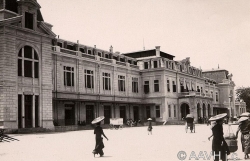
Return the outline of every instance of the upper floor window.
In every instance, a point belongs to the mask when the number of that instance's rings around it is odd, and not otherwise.
[[[118,75],[118,90],[121,91],[125,91],[125,76]]]
[[[144,62],[144,69],[149,69],[149,62]]]
[[[153,64],[155,69],[156,67],[157,69],[158,65],[157,61],[152,62],[155,64]]]
[[[160,116],[160,106],[157,106],[155,107],[156,111],[156,118],[159,118]]]
[[[176,92],[176,86],[175,81],[172,81],[173,88],[173,92]]]
[[[111,90],[111,82],[110,73],[103,73],[103,90]]]
[[[159,80],[154,80],[154,92],[159,92]]]
[[[211,97],[214,98],[213,96],[213,92],[211,90]]]
[[[132,92],[137,93],[138,93],[138,78],[136,78],[132,77]]]
[[[95,73],[91,70],[86,70],[85,68],[84,72],[85,76],[85,88],[94,88],[94,78],[93,73]]]
[[[74,67],[72,67],[64,66],[64,85],[67,86],[74,86]]]
[[[171,81],[167,80],[167,91],[170,92],[170,82]]]
[[[32,29],[33,29],[33,21],[34,21],[33,17],[34,17],[32,13],[26,12],[25,13],[25,28]]]
[[[83,53],[85,53],[85,49],[83,48],[78,49]]]
[[[92,51],[91,50],[87,50],[88,53],[86,53],[92,55]]]
[[[216,102],[218,102],[218,93],[216,91]]]
[[[149,81],[144,81],[144,93],[147,94],[149,93]]]
[[[199,86],[197,86],[197,92],[200,92]]]
[[[36,52],[32,47],[29,46],[25,46],[21,49],[20,50],[18,56],[18,76],[28,77],[33,78],[39,78],[39,63],[38,56]]]
[[[201,86],[201,93],[203,93],[203,88]]]
[[[185,92],[184,86],[183,82],[180,82],[180,84],[181,92]]]

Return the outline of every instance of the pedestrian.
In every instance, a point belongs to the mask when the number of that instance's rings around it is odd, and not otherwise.
[[[153,129],[151,121],[153,120],[150,118],[146,119],[150,122],[149,123],[147,130],[148,130],[148,135],[151,134],[152,136],[152,129]]]
[[[94,158],[95,156],[95,154],[99,154],[101,158],[104,154],[104,153],[102,149],[104,148],[104,145],[102,135],[108,140],[108,139],[104,133],[102,127],[99,125],[101,125],[101,121],[104,120],[104,116],[101,116],[97,118],[92,121],[92,124],[96,124],[96,126],[94,130],[95,138],[96,141],[95,148],[92,153],[94,154]]]
[[[212,149],[215,160],[213,161],[219,161],[220,158],[222,161],[226,161],[227,159],[226,155],[229,155],[230,153],[228,146],[223,136],[223,125],[222,127],[223,122],[223,118],[226,117],[227,114],[225,112],[224,114],[220,114],[210,118],[209,120],[212,121],[216,121],[216,124],[212,127],[212,134],[213,138],[212,143]],[[209,138],[210,139],[211,135]]]
[[[250,148],[250,133],[249,135],[250,129],[250,125],[248,119],[248,117],[242,117],[238,120],[239,124],[238,129],[236,132],[236,138],[238,138],[238,132],[241,131],[241,138],[242,150],[244,153],[245,157],[244,157],[245,159],[249,158]]]

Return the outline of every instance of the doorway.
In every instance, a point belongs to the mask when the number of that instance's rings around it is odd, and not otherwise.
[[[120,106],[120,118],[124,118],[123,119],[124,124],[126,121],[126,110],[125,106]]]
[[[86,124],[91,124],[91,123],[94,119],[94,105],[86,105]]]
[[[31,95],[24,95],[25,103],[24,101],[25,105],[25,128],[32,128],[32,110],[33,98],[32,100],[33,96]]]
[[[134,106],[133,109],[134,117],[134,121],[138,121],[139,119],[139,107],[138,106]]]
[[[109,106],[104,106],[104,115],[105,119],[104,120],[104,124],[110,124],[111,112],[111,107]]]
[[[189,105],[187,103],[183,103],[181,106],[181,118],[186,118],[187,114],[190,114]]]
[[[75,107],[74,109],[75,105],[73,104],[65,104],[65,123],[66,127],[68,125],[75,125]]]

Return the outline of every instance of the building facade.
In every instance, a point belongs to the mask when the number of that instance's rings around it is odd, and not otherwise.
[[[234,83],[227,70],[219,70],[203,71],[192,66],[189,58],[178,61],[174,60],[174,56],[161,51],[159,45],[154,49],[122,54],[114,51],[112,45],[108,51],[94,47],[87,46],[78,42],[72,42],[57,38],[52,31],[52,25],[44,22],[39,5],[36,0],[0,0],[0,123],[10,129],[42,127],[52,129],[56,126],[78,125],[84,122],[89,125],[95,117],[105,115],[104,123],[109,124],[109,118],[119,118],[145,121],[149,117],[158,122],[170,121],[177,122],[190,113],[194,114],[196,120],[200,117],[209,117],[216,114],[226,112],[232,117],[246,111],[245,103],[234,101]]]

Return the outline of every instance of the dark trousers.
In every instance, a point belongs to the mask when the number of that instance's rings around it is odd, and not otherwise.
[[[103,155],[104,154],[102,149],[104,148],[103,139],[104,138],[96,138],[96,145],[94,151],[95,154],[98,154]]]

